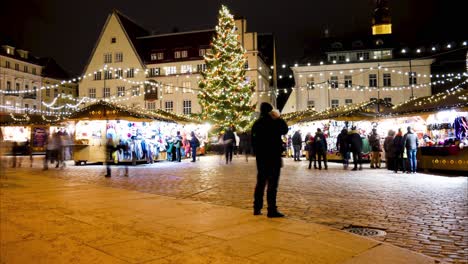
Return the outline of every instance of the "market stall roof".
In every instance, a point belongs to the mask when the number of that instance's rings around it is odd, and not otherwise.
[[[320,112],[307,111],[291,113],[294,114],[294,118],[292,118],[288,124],[291,125],[297,123],[303,122],[307,122],[319,120],[331,119],[343,121],[352,121],[369,120],[373,119],[378,118],[380,113],[388,111],[393,105],[390,103],[382,99],[377,100],[373,100],[355,104],[342,106],[325,110]]]
[[[169,119],[179,123],[193,123],[200,124],[201,122],[200,120],[195,118],[184,115],[174,114],[176,113],[166,111],[159,109],[152,111],[151,113],[157,116],[161,116]]]
[[[417,98],[407,101],[401,104],[395,106],[391,109],[382,114],[384,116],[396,116],[413,115],[416,113],[423,113],[428,114],[440,111],[454,109],[468,110],[468,89],[461,88],[454,91],[448,91],[430,96]]]
[[[140,121],[151,121],[156,120],[168,122],[173,122],[175,121],[165,116],[155,114],[145,110],[138,110],[129,108],[125,106],[107,102],[102,100],[100,101],[85,107],[75,112],[68,117],[68,120],[117,120]]]
[[[39,125],[53,125],[63,122],[64,118],[57,116],[52,116],[38,115],[28,114],[6,113],[0,113],[0,126],[16,126]]]
[[[299,122],[305,117],[313,116],[313,115],[317,114],[317,111],[311,109],[307,109],[307,110],[293,112],[287,113],[282,115],[282,118],[289,124],[293,124]]]

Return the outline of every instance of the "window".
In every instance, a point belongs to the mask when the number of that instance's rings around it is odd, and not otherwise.
[[[315,107],[315,101],[313,100],[309,100],[307,103],[307,108],[310,109],[314,109]]]
[[[338,58],[339,61],[345,61],[346,57],[344,55],[340,55]]]
[[[201,72],[206,71],[207,66],[205,65],[207,64],[198,64],[197,67],[197,72]]]
[[[148,102],[147,105],[147,109],[150,110],[156,110],[156,102]]]
[[[408,77],[409,75],[409,85],[416,85],[417,83],[417,76],[416,72],[409,72]]]
[[[10,62],[8,61],[6,61],[5,66],[6,68],[10,68]]]
[[[110,87],[104,87],[103,90],[103,98],[107,98],[110,97]]]
[[[28,71],[28,66],[25,65],[24,68],[24,72],[27,73]]]
[[[330,61],[336,61],[337,57],[338,56],[332,55],[334,56],[330,56]]]
[[[338,99],[335,99],[331,100],[331,107],[334,108],[338,107],[339,105],[339,100]]]
[[[19,71],[19,64],[16,63],[15,66],[15,70],[18,71]]]
[[[105,53],[104,56],[104,63],[112,63],[112,53]]]
[[[29,111],[29,104],[25,104],[26,111]]]
[[[176,74],[176,66],[167,66],[169,67],[164,67],[165,73],[166,75],[175,74]]]
[[[330,87],[333,88],[338,88],[338,76],[331,76],[330,79]]]
[[[377,98],[370,98],[370,101],[377,101]]]
[[[159,76],[160,74],[160,68],[150,68],[150,77]]]
[[[36,75],[36,68],[32,68],[32,74]]]
[[[123,71],[124,70],[120,69],[115,71],[116,74],[115,78],[116,76],[116,78],[123,77]]]
[[[35,97],[37,94],[37,87],[35,86],[33,86],[33,93]]]
[[[181,57],[184,58],[188,57],[188,51],[186,50],[182,50],[181,53]]]
[[[11,91],[11,82],[9,81],[7,81],[7,87],[6,85],[7,91]]]
[[[345,99],[345,105],[349,105],[353,103],[353,100],[351,99]]]
[[[391,85],[391,74],[389,73],[384,73],[383,76],[383,83],[384,87],[390,87]]]
[[[153,62],[153,60],[157,60],[157,53],[152,53],[150,54],[150,58]]]
[[[36,105],[33,105],[33,109],[36,110],[37,110],[37,109]]]
[[[312,77],[308,77],[307,80],[307,88],[310,89],[315,89],[315,87],[314,78]]]
[[[113,44],[116,43],[116,37],[112,37],[111,40],[112,45]]]
[[[165,94],[171,94],[173,93],[172,84],[173,83],[167,83],[166,87],[165,88]]]
[[[208,50],[209,49],[199,49],[199,56],[202,57],[206,55]]]
[[[166,101],[165,104],[165,111],[169,112],[173,112],[173,101]]]
[[[16,83],[16,91],[19,91],[20,89],[20,84],[18,83]]]
[[[119,52],[115,53],[115,62],[123,62],[123,54],[122,52]]]
[[[157,52],[155,53],[151,53],[151,60],[163,60],[164,58],[164,53],[162,52]]]
[[[94,74],[94,80],[101,80],[101,72],[100,71],[95,73]]]
[[[190,89],[191,87],[191,82],[189,81],[184,82],[182,83],[182,87],[184,88],[184,92],[188,92],[186,91],[185,90],[186,89]]]
[[[112,71],[106,70],[104,72],[104,78],[107,79],[112,79]]]
[[[183,73],[191,73],[192,71],[192,65],[181,65],[181,69],[180,71],[181,75]]]
[[[58,97],[58,90],[56,87],[54,90],[54,97]]]
[[[386,103],[391,103],[392,102],[392,98],[388,97],[385,97],[384,100]]]
[[[125,96],[125,87],[123,86],[118,86],[117,89],[117,95],[118,97],[122,97]]]
[[[191,114],[191,100],[184,100],[183,103],[183,114],[187,115],[190,114]]]
[[[89,88],[88,93],[90,98],[96,98],[96,88]]]
[[[132,89],[132,96],[139,96],[140,94],[140,87],[138,86],[133,86]]]
[[[377,87],[377,75],[375,74],[369,74],[369,87]]]
[[[129,68],[131,69],[127,70],[126,74],[127,78],[133,78],[134,76],[134,68]]]
[[[244,69],[249,69],[249,67],[248,60],[244,65]]]
[[[363,60],[368,60],[369,58],[369,52],[359,52],[357,53],[357,57],[360,61],[362,57]]]
[[[26,91],[29,90],[29,86],[27,85],[25,85],[25,89]]]
[[[50,90],[48,87],[46,90],[46,96],[49,97],[50,97]]]
[[[174,58],[181,58],[181,51],[175,51],[174,54]]]
[[[350,75],[345,75],[344,78],[344,84],[345,88],[351,88],[352,86],[352,76]]]

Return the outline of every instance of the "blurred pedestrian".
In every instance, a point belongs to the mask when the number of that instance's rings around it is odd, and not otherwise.
[[[395,133],[395,131],[389,129],[388,134],[384,141],[384,145],[385,157],[386,166],[388,170],[392,170],[394,168],[394,164],[395,152],[393,145],[393,141]]]
[[[277,208],[276,201],[277,191],[282,163],[282,159],[283,145],[281,137],[288,132],[288,127],[285,121],[279,117],[279,112],[273,111],[273,107],[269,103],[263,102],[260,107],[260,117],[255,122],[252,128],[252,144],[254,152],[256,156],[257,172],[257,181],[254,194],[254,215],[260,215],[263,207],[263,199],[265,186],[268,185],[267,189],[268,217],[284,217],[284,214],[280,213]]]
[[[192,161],[190,162],[196,162],[196,151],[199,146],[200,146],[200,142],[198,138],[196,136],[194,132],[193,131],[191,132],[190,147],[192,152],[191,157],[192,155]]]
[[[308,153],[309,164],[308,169],[311,169],[312,161],[314,162],[314,169],[317,169],[316,158],[316,148],[314,140],[314,137],[310,136],[309,138],[308,136],[308,140],[306,143],[307,147],[308,145],[308,149],[309,155]]]
[[[231,127],[228,127],[223,137],[223,141],[225,146],[225,155],[226,163],[227,165],[229,161],[230,162],[232,163],[232,159],[234,147],[236,143],[234,132],[233,132]]]
[[[338,134],[337,140],[337,144],[336,146],[343,160],[343,167],[345,170],[348,169],[349,165],[349,160],[350,156],[349,149],[348,134],[348,130],[345,128],[344,127],[339,135]]]
[[[317,131],[314,138],[315,150],[317,154],[318,163],[318,167],[320,171],[322,168],[321,162],[323,159],[324,165],[324,169],[326,170],[328,169],[327,162],[327,143],[325,135],[323,133],[320,128],[317,128]]]
[[[353,126],[348,134],[348,141],[350,146],[350,150],[353,154],[353,158],[354,166],[352,170],[354,171],[358,170],[358,163],[359,165],[359,170],[362,170],[362,151],[363,143],[360,135],[355,126]]]
[[[294,161],[300,161],[300,153],[302,145],[302,137],[300,131],[301,130],[297,130],[294,134],[292,138],[292,142],[294,151]]]
[[[104,162],[106,166],[106,172],[105,177],[111,177],[111,163],[113,160],[112,153],[115,151],[113,139],[112,137],[107,137],[106,141],[105,156],[105,160]]]
[[[404,137],[404,142],[403,144],[406,149],[409,162],[409,166],[408,173],[416,173],[417,167],[417,158],[416,160],[417,149],[419,145],[418,138],[409,125],[407,128],[407,132]]]
[[[370,168],[380,168],[381,164],[380,153],[382,150],[380,142],[380,137],[377,132],[378,131],[374,128],[373,128],[371,133],[368,138],[369,143],[371,148],[371,157]]]
[[[394,165],[394,172],[397,173],[400,168],[404,173],[406,169],[405,162],[403,158],[404,150],[404,141],[401,128],[399,128],[397,133],[393,140],[393,149],[395,154]]]
[[[181,155],[182,138],[180,134],[180,131],[177,131],[176,137],[174,139],[174,145],[176,152],[176,160],[177,162],[181,162]]]

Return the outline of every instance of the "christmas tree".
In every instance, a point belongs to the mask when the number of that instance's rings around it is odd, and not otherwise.
[[[213,39],[211,46],[211,51],[205,55],[206,71],[202,72],[202,78],[199,83],[200,91],[198,95],[200,105],[202,110],[201,115],[202,119],[213,122],[215,128],[215,132],[223,131],[228,127],[233,126],[240,130],[244,130],[248,127],[252,120],[252,116],[255,106],[251,104],[251,99],[255,83],[251,81],[247,81],[245,77],[246,72],[245,67],[247,61],[244,49],[239,42],[234,19],[227,7],[223,6],[219,12],[219,21],[216,27],[216,34]]]

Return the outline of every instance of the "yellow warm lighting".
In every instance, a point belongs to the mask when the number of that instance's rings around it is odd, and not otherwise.
[[[379,24],[381,25],[376,25],[372,26],[372,33],[373,35],[390,34],[392,33],[392,24]]]

